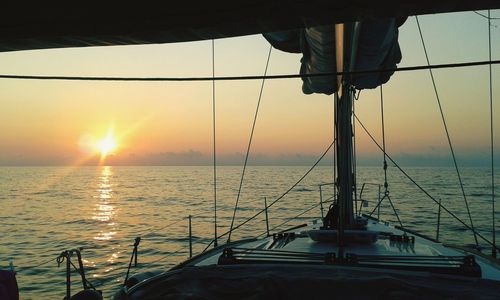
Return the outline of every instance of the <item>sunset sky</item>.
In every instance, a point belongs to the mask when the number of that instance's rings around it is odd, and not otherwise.
[[[48,81],[0,79],[0,165],[64,165],[105,163],[110,164],[210,164],[212,154],[212,83]],[[99,76],[169,77],[180,76],[212,76],[211,41],[155,45],[99,47],[27,51],[0,53],[0,74]],[[331,141],[333,134],[333,118],[332,97],[323,95],[302,95],[300,79],[266,81],[252,148],[251,163],[308,163],[321,154]],[[389,154],[409,161],[422,158],[422,164],[433,159],[449,159],[448,147],[428,71],[396,73],[384,88],[387,146]],[[485,161],[489,152],[489,121],[488,66],[435,71],[435,76],[452,139],[459,161]],[[432,64],[488,60],[487,20],[472,12],[422,16],[420,20]],[[261,81],[216,82],[217,114],[217,154],[221,163],[241,164],[247,145]],[[261,75],[264,70],[269,45],[260,35],[215,40],[216,76],[247,75]],[[400,28],[400,43],[403,55],[401,66],[426,65],[425,59],[414,16]],[[380,139],[380,109],[379,90],[362,91],[356,106],[358,117]],[[273,49],[268,74],[298,74],[300,55],[283,53]],[[493,71],[495,130],[496,150],[500,149],[500,66],[494,65]],[[358,126],[357,145],[360,159],[378,159],[380,154]],[[500,59],[500,20],[494,20],[492,30],[493,61]],[[116,146],[104,159],[95,146],[111,132]],[[492,11],[492,17],[500,17],[500,11]]]

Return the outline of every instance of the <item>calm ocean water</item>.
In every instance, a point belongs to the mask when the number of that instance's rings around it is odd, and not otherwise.
[[[188,215],[193,215],[194,253],[201,252],[214,236],[212,167],[82,167],[72,168],[50,167],[5,167],[0,169],[0,225],[2,236],[0,244],[0,267],[6,268],[11,260],[15,264],[22,299],[62,299],[65,294],[65,266],[58,267],[55,259],[63,250],[83,247],[84,268],[91,283],[104,291],[105,297],[109,298],[124,279],[135,236],[143,237],[139,249],[139,266],[132,269],[132,273],[149,270],[165,270],[188,257]],[[247,169],[235,225],[264,208],[264,196],[269,203],[280,196],[306,172],[308,167],[251,167]],[[438,206],[395,169],[391,167],[388,174],[390,195],[404,225],[435,238]],[[331,169],[327,167],[318,167],[284,198],[269,209],[270,227],[273,228],[319,203],[319,184],[333,181]],[[411,176],[434,197],[469,224],[455,170],[451,168],[422,168],[406,168]],[[486,168],[463,168],[462,175],[474,224],[485,237],[491,238],[491,202],[490,171]],[[226,231],[230,223],[241,174],[241,167],[218,167],[218,234]],[[358,194],[363,183],[367,183],[362,197],[372,201],[363,211],[371,211],[375,206],[378,190],[377,184],[383,184],[382,168],[370,168],[358,169]],[[461,245],[473,243],[473,235],[443,211],[441,222],[440,240]],[[258,235],[265,232],[265,216],[261,215],[234,233],[232,239]],[[319,205],[299,218],[291,220],[280,228],[293,226],[321,216]],[[381,207],[381,218],[396,225],[396,219],[387,200]],[[82,285],[74,272],[72,289],[75,293]],[[331,186],[324,186],[323,199],[330,198],[333,192]]]

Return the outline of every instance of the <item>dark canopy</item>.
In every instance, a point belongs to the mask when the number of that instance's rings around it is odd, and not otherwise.
[[[55,5],[45,2],[28,2],[18,1],[3,5],[0,14],[0,51],[7,51],[67,47],[142,44],[178,42],[237,36],[276,31],[363,19],[367,17],[393,17],[444,12],[500,8],[500,1],[496,0],[353,0],[346,1],[321,0],[216,0],[208,1],[127,2],[123,1],[89,2],[73,1]]]

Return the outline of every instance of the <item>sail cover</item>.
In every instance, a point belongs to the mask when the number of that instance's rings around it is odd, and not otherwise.
[[[305,74],[332,73],[336,71],[335,36],[335,27],[330,25],[302,29],[270,33],[265,33],[264,37],[276,48],[283,51],[302,54],[300,73]],[[353,71],[394,69],[401,60],[402,56],[398,42],[398,27],[404,23],[405,18],[380,18],[366,20],[361,23],[355,62]],[[338,90],[336,76],[308,77],[304,75],[302,89],[305,94],[317,93],[332,94]],[[352,83],[356,89],[374,88],[388,81],[393,72],[359,74],[353,77]]]

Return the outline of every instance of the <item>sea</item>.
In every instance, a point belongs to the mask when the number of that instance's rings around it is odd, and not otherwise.
[[[85,166],[75,167],[0,167],[0,268],[8,269],[10,264],[16,270],[21,299],[63,299],[66,292],[66,262],[57,263],[57,258],[63,251],[77,249],[81,251],[85,274],[90,283],[103,292],[105,298],[109,298],[123,285],[136,237],[142,237],[138,249],[138,265],[131,268],[131,274],[167,270],[189,257],[189,224],[191,219],[192,255],[200,253],[213,241],[217,227],[218,244],[226,243],[236,201],[240,194],[233,227],[239,227],[232,234],[231,240],[265,235],[268,227],[271,233],[316,220],[326,213],[334,193],[332,168],[327,166],[315,167],[302,181],[310,166],[248,166],[240,189],[242,166],[217,166],[217,180],[214,186],[213,166]],[[455,169],[443,167],[405,167],[406,176],[394,166],[389,166],[387,176],[388,189],[384,189],[384,175],[382,167],[357,167],[357,210],[380,218],[394,225],[400,225],[396,213],[404,227],[447,243],[460,245],[475,244],[473,233],[443,209],[439,209],[438,201],[465,224],[470,225],[470,220]],[[472,220],[477,231],[488,240],[492,239],[492,208],[491,171],[487,168],[470,168],[461,168],[461,177]],[[82,286],[78,273],[72,271],[72,294],[80,290]],[[484,252],[489,253],[487,242],[478,237]],[[257,214],[265,209],[267,203],[267,221],[265,213]],[[380,211],[376,206],[382,196]],[[76,254],[71,261],[78,265]],[[218,221],[215,225],[215,206]]]

